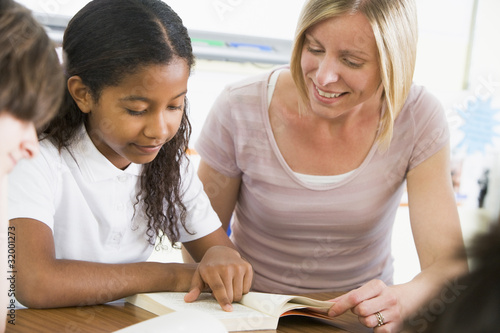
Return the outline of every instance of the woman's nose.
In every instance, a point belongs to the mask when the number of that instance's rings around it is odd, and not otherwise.
[[[336,60],[328,57],[323,58],[318,67],[316,74],[316,79],[318,84],[322,86],[326,86],[330,83],[337,82],[340,76],[339,73],[339,65]]]

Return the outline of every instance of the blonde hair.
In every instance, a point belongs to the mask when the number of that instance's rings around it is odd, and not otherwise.
[[[301,107],[305,106],[309,98],[301,66],[301,60],[306,31],[311,27],[327,19],[338,16],[362,13],[369,21],[374,34],[378,51],[379,66],[383,88],[383,95],[382,99],[385,104],[386,109],[382,116],[377,140],[381,147],[388,147],[392,138],[394,121],[404,105],[412,83],[415,64],[418,34],[415,0],[308,0],[303,8],[297,26],[291,60],[290,69],[301,99]]]

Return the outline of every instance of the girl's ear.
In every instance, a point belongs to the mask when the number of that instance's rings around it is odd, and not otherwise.
[[[93,99],[87,86],[83,83],[82,79],[78,76],[73,76],[68,79],[67,83],[67,87],[69,92],[81,111],[85,113],[89,113],[91,111],[93,103]]]

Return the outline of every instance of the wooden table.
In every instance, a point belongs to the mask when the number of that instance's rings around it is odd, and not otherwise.
[[[29,332],[52,333],[63,332],[80,333],[89,332],[93,333],[104,332],[113,332],[119,329],[156,317],[156,315],[128,303],[122,302],[116,302],[111,304],[91,306],[50,309],[16,309],[14,316],[14,325],[10,322],[11,318],[7,317],[6,332]],[[278,332],[297,333],[347,332],[339,328],[304,317],[291,316],[280,318],[278,330],[264,331],[254,331],[262,333]],[[306,295],[310,297],[325,300],[335,297],[339,293],[319,293]],[[343,319],[354,324],[358,323],[357,317],[347,312]]]

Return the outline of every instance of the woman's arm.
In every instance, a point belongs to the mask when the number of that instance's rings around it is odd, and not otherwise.
[[[203,184],[205,192],[207,193],[213,208],[218,215],[222,223],[224,229],[227,231],[238,198],[241,182],[241,178],[231,178],[223,175],[211,167],[201,159],[198,170],[198,176]]]
[[[191,280],[196,270],[196,265],[176,264],[168,264],[148,262],[125,264],[105,264],[82,261],[56,259],[54,242],[51,229],[40,221],[29,219],[13,219],[10,223],[16,235],[16,297],[24,305],[35,308],[44,308],[100,304],[138,293],[160,291],[187,291],[191,285]]]
[[[209,198],[213,209],[214,209],[222,223],[223,229],[227,232],[239,193],[241,178],[231,178],[223,175],[215,170],[202,160],[201,159],[198,170],[198,176],[203,184],[205,192]],[[195,262],[190,254],[183,247],[182,254],[184,262],[191,263]]]
[[[401,290],[409,297],[405,297],[403,307],[409,310],[404,315],[408,315],[416,309],[414,305],[423,303],[438,292],[447,281],[467,272],[468,268],[460,222],[453,190],[450,170],[450,153],[448,145],[437,153],[416,167],[408,173],[407,181],[411,227],[422,271],[406,286],[401,286]]]
[[[362,323],[369,327],[375,327],[375,332],[396,332],[400,330],[404,319],[414,313],[440,290],[446,282],[467,271],[467,262],[457,253],[464,252],[464,247],[460,224],[452,187],[449,163],[449,147],[447,146],[410,171],[407,176],[407,183],[412,231],[421,266],[421,273],[408,283],[387,287],[382,281],[374,280],[334,300],[336,302],[330,310],[330,315],[338,315],[350,309],[359,316]],[[376,315],[377,311],[383,314],[384,320],[384,326],[377,327],[378,321]]]

